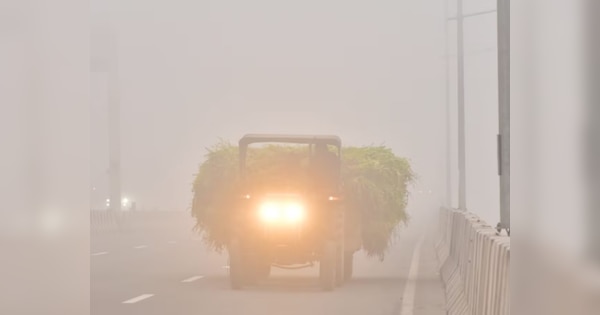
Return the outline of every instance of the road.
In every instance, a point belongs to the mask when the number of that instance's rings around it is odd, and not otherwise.
[[[241,291],[232,291],[228,285],[227,257],[207,250],[199,238],[190,231],[192,221],[183,217],[173,222],[124,234],[103,232],[92,235],[91,250],[91,315],[110,315],[133,314],[154,315],[221,314],[225,315],[304,314],[351,315],[355,314],[392,315],[444,315],[445,298],[433,246],[429,225],[417,219],[399,234],[399,239],[382,262],[375,258],[369,258],[362,254],[357,254],[355,262],[355,279],[333,292],[322,292],[317,285],[318,268],[295,270],[274,270],[269,280],[256,287],[248,288]]]

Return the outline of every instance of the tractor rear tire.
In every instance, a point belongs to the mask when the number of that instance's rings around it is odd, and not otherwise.
[[[344,280],[347,281],[351,280],[353,275],[353,264],[354,252],[345,252],[344,256]]]
[[[342,286],[345,280],[345,253],[343,248],[341,245],[337,245],[339,246],[336,246],[335,269],[336,276],[335,277],[335,283],[337,287]]]
[[[270,275],[271,269],[271,265],[269,262],[265,262],[261,261],[262,262],[257,262],[255,268],[258,280],[261,281],[266,280]]]
[[[321,288],[326,291],[331,291],[335,288],[336,280],[336,247],[334,241],[327,241],[324,245],[322,255],[319,266],[319,277]]]
[[[242,289],[246,281],[246,269],[244,265],[242,249],[238,240],[232,240],[229,245],[228,251],[229,253],[229,275],[231,288],[234,290],[238,290]]]

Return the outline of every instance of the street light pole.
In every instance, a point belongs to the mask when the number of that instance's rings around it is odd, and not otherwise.
[[[586,64],[589,65],[587,69],[587,92],[588,98],[587,111],[586,144],[586,168],[589,199],[587,222],[587,241],[588,255],[594,263],[600,264],[600,231],[597,226],[600,221],[600,196],[597,192],[600,191],[600,166],[598,162],[600,159],[600,126],[598,123],[598,117],[600,117],[600,92],[597,87],[598,78],[600,78],[600,64],[599,60],[600,52],[600,40],[595,32],[600,26],[600,3],[597,1],[589,1],[586,18],[588,27],[587,34]]]
[[[463,23],[463,5],[462,0],[457,0],[457,40],[458,88],[457,94],[458,96],[458,158],[459,180],[459,203],[458,205],[460,210],[466,210],[467,208],[466,198],[467,194],[466,190],[466,186],[465,135],[465,115],[464,92],[464,56]]]
[[[463,0],[457,0],[457,13],[455,17],[448,18],[446,23],[452,20],[456,20],[457,24],[457,69],[458,123],[458,168],[459,172],[458,203],[459,210],[467,210],[466,167],[465,110],[464,55],[464,19],[496,12],[499,10],[490,10],[472,13],[465,15],[463,13]],[[506,81],[499,82],[501,102],[505,102],[504,106],[500,115],[502,123],[509,114],[508,110],[510,94],[509,89],[510,67],[510,63],[509,59],[503,60],[499,68],[502,67],[502,78]],[[502,49],[506,52],[503,58],[505,58],[509,51],[509,29],[508,0],[497,0],[499,3],[504,1],[504,8],[506,16],[502,19],[498,18],[499,30],[501,23],[507,30],[502,35],[508,38],[502,37]],[[501,192],[509,195],[509,186],[510,178],[509,165],[507,167],[507,173],[500,179],[503,183],[504,187]],[[503,128],[502,134],[506,137],[505,145],[510,146],[509,135],[509,128]],[[447,133],[449,138],[449,96],[447,93]],[[503,159],[504,163],[509,163],[509,154],[509,150],[504,150],[503,153],[508,156]],[[500,203],[509,209],[509,200],[505,196],[505,200]],[[447,173],[447,191],[450,191],[450,175]],[[504,223],[510,224],[508,215],[504,215]],[[450,141],[447,137],[447,149],[448,155],[450,150]],[[449,78],[447,75],[447,92],[449,89]],[[448,36],[448,29],[446,25],[446,39]],[[500,48],[500,29],[499,32],[499,50]],[[446,72],[448,73],[448,60]],[[448,164],[449,165],[449,156],[447,156]],[[500,135],[498,142],[500,146]]]
[[[109,198],[107,201],[107,206],[108,210],[115,213],[119,213],[122,209],[121,202],[121,177],[120,154],[120,116],[118,62],[117,43],[116,34],[112,27],[109,19],[105,18],[93,29],[91,41],[91,60],[90,69],[92,73],[99,73],[106,74],[107,78],[107,87],[106,91],[107,95],[108,122],[107,126],[108,132],[109,153],[108,154]]]
[[[500,221],[498,229],[504,229],[510,234],[510,0],[497,0],[497,32],[498,54],[498,90],[499,124],[498,147],[498,171],[500,179]]]
[[[117,41],[115,33],[111,28],[110,38],[110,45],[108,61],[108,114],[109,144],[109,168],[110,202],[110,209],[118,213],[122,210],[121,199],[121,176],[120,153],[120,106],[119,93]]]
[[[449,35],[448,20],[447,13],[448,15],[448,0],[446,0],[445,3],[444,9],[446,20],[444,24],[445,26],[445,74],[446,78],[445,85],[446,101],[445,99],[446,111],[446,120],[445,124],[446,134],[446,175],[445,173],[446,181],[446,192],[445,201],[446,207],[451,208],[452,206],[452,185],[451,166],[452,168],[451,159],[451,135],[450,94],[450,65],[449,60],[450,56],[448,39]]]

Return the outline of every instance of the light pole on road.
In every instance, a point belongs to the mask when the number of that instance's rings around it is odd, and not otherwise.
[[[92,45],[91,72],[106,73],[108,77],[108,87],[107,91],[108,99],[108,125],[109,147],[109,167],[108,171],[109,179],[109,198],[110,202],[108,205],[110,210],[118,213],[122,210],[121,199],[121,176],[120,153],[120,108],[119,85],[118,69],[117,40],[115,32],[110,27],[108,30],[103,27],[101,32],[95,34],[92,38]]]
[[[500,179],[500,223],[497,225],[499,230],[505,229],[510,236],[510,0],[497,0],[497,21],[498,65],[498,93],[499,123],[498,146],[498,172]]]
[[[498,70],[498,87],[499,133],[497,138],[498,144],[498,172],[500,179],[500,218],[499,229],[506,229],[510,234],[510,0],[497,0],[497,10],[490,10],[467,14],[463,14],[463,0],[457,0],[457,17],[448,18],[446,22],[446,36],[448,36],[447,22],[455,19],[457,23],[457,66],[458,126],[458,151],[459,189],[458,208],[462,210],[467,210],[466,167],[465,122],[464,52],[464,38],[463,23],[465,18],[497,12]],[[447,190],[447,204],[451,205],[450,154],[450,126],[449,81],[446,85],[447,129],[447,135],[446,139],[447,145],[447,168],[446,172]],[[446,44],[446,69],[447,77],[449,72],[448,63],[448,49]],[[448,6],[446,1],[446,9]]]

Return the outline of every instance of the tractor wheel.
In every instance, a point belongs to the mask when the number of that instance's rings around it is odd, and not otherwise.
[[[353,263],[354,253],[352,252],[345,252],[344,257],[344,280],[347,281],[351,280],[353,273]]]
[[[238,240],[232,240],[229,245],[228,251],[229,253],[229,275],[231,288],[234,290],[240,290],[245,283],[246,273],[246,269],[244,266],[242,250]]]
[[[343,246],[339,245],[337,246],[336,247],[335,268],[335,283],[337,287],[342,286],[342,285],[345,280],[345,258]]]
[[[334,289],[336,280],[336,247],[334,241],[327,241],[324,246],[320,262],[319,278],[320,282],[321,288],[326,291],[331,291]]]
[[[260,261],[262,262],[257,263],[255,267],[257,278],[261,281],[266,279],[270,276],[271,268],[271,264],[268,262]]]

